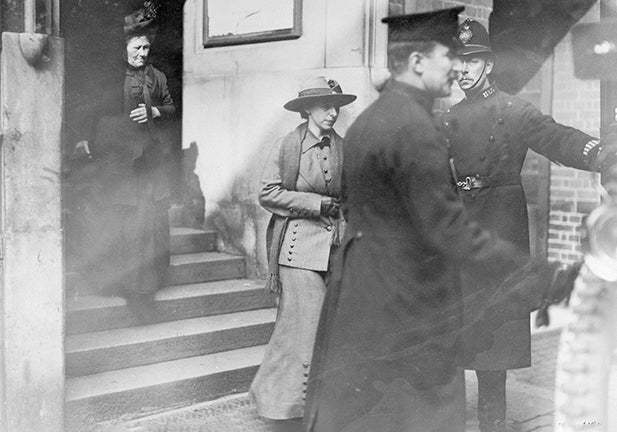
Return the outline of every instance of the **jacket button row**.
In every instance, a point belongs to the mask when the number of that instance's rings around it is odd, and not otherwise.
[[[304,368],[308,368],[309,367],[309,363],[308,362],[304,362],[303,365]]]
[[[498,124],[502,125],[503,123],[504,125],[504,120],[503,118],[499,118],[498,120]]]
[[[326,230],[330,232],[331,230],[332,232],[332,226],[328,226],[327,225]]]

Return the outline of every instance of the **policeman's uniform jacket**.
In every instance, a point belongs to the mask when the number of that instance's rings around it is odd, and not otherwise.
[[[514,243],[529,255],[529,236],[527,206],[520,175],[527,151],[531,149],[557,163],[580,169],[588,169],[583,152],[585,145],[594,138],[578,130],[556,123],[552,117],[543,114],[530,103],[518,97],[512,96],[492,86],[473,99],[465,98],[442,115],[440,125],[447,137],[459,190],[469,215],[483,227]],[[530,366],[530,322],[528,317],[510,322],[495,331],[493,348],[478,355],[468,368],[479,370],[500,370]],[[473,276],[473,272],[464,272],[465,317],[466,323],[474,319],[487,297],[486,290],[496,289],[495,285],[486,285]]]
[[[468,219],[449,174],[446,142],[432,115],[433,98],[427,93],[400,82],[391,81],[377,100],[355,120],[345,138],[345,156],[343,167],[346,195],[343,202],[348,224],[343,242],[336,256],[319,326],[310,375],[305,419],[308,431],[455,431],[464,428],[464,384],[455,362],[457,349],[456,334],[460,329],[462,314],[458,266],[471,266],[488,278],[498,271],[521,265],[521,259],[513,245],[492,236]]]

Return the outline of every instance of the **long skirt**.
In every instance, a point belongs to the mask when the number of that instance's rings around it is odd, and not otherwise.
[[[263,417],[277,420],[301,417],[304,415],[304,402],[308,377],[319,318],[326,290],[326,286],[321,273],[309,270],[280,266],[279,272],[282,288],[275,327],[260,367],[251,386],[250,392],[257,405],[258,414]]]
[[[154,201],[151,184],[145,179],[139,186],[140,192],[136,206],[122,205],[110,205],[101,207],[97,218],[95,243],[89,253],[91,257],[89,264],[91,274],[101,294],[112,295],[153,294],[164,284],[170,261],[169,199]]]

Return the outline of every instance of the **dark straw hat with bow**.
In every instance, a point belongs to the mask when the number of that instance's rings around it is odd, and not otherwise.
[[[317,103],[322,104],[331,104],[337,107],[346,105],[354,101],[357,96],[350,94],[344,94],[340,86],[337,81],[321,76],[311,79],[304,83],[301,89],[298,93],[298,97],[291,100],[284,105],[284,108],[290,111],[303,113],[307,106],[313,105]]]

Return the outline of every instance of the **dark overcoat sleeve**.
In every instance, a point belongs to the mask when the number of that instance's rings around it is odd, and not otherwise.
[[[589,170],[584,158],[583,153],[584,146],[594,138],[581,131],[574,128],[557,123],[551,116],[542,114],[539,110],[529,103],[525,102],[522,107],[521,127],[520,132],[528,147],[537,152],[545,156],[554,162],[571,167],[584,170]]]

